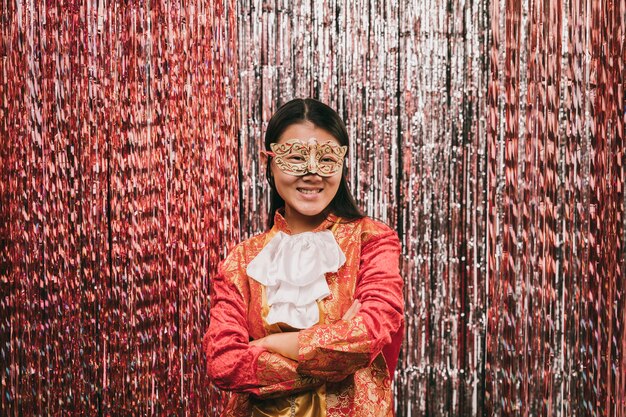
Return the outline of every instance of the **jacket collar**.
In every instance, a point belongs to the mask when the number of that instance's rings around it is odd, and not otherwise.
[[[274,219],[274,225],[272,229],[276,232],[281,231],[287,234],[291,235],[293,234],[284,216],[284,207],[279,209],[275,212]],[[339,219],[335,214],[329,213],[324,221],[314,229],[313,228],[312,232],[316,232],[325,230],[331,228]]]

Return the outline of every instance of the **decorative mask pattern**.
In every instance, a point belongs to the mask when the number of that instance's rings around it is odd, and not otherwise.
[[[285,173],[290,175],[299,176],[310,174],[315,174],[325,177],[330,177],[342,169],[344,157],[347,151],[347,146],[341,146],[331,142],[318,143],[315,138],[310,138],[306,141],[299,139],[291,139],[283,143],[271,143],[270,146],[273,152],[266,152],[268,156],[272,156],[278,168]]]

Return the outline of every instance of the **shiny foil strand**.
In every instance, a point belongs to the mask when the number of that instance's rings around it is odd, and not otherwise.
[[[403,244],[401,268],[405,280],[406,334],[394,385],[397,416],[458,415],[626,416],[626,348],[624,174],[624,82],[626,1],[557,0],[403,1],[374,0],[303,2],[249,0],[181,3],[166,0],[148,3],[2,1],[0,112],[0,359],[1,409],[3,415],[219,415],[229,397],[207,382],[199,343],[208,323],[211,278],[231,245],[266,228],[269,193],[260,149],[269,117],[280,105],[294,97],[316,97],[337,109],[346,122],[352,141],[347,160],[350,186],[364,211],[396,228]]]
[[[625,295],[626,287],[625,281],[626,273],[626,217],[625,213],[626,201],[626,194],[624,188],[626,184],[626,167],[624,162],[626,158],[626,112],[622,112],[623,106],[620,104],[626,102],[626,27],[623,23],[626,17],[626,1],[621,1],[613,6],[614,8],[609,15],[612,21],[613,40],[611,53],[615,70],[611,74],[612,78],[608,87],[612,89],[613,104],[613,114],[611,118],[615,120],[615,130],[613,150],[613,158],[615,195],[616,237],[619,246],[615,248],[617,257],[616,261],[615,278],[616,285],[615,292],[616,307],[614,314],[614,336],[611,340],[614,353],[614,362],[611,368],[615,382],[613,391],[615,415],[620,416],[626,415],[626,399],[623,395],[626,390],[626,372],[617,372],[613,371],[626,369],[626,336],[626,299]]]
[[[564,412],[571,414],[573,410],[578,410],[582,396],[582,378],[575,378],[581,365],[580,328],[582,289],[582,256],[575,256],[584,245],[580,231],[584,218],[583,205],[574,203],[582,200],[582,171],[584,167],[581,155],[586,154],[582,140],[586,136],[584,124],[585,117],[584,102],[583,65],[584,14],[581,0],[570,0],[568,7],[568,19],[567,42],[563,53],[567,54],[565,77],[570,81],[570,87],[566,88],[564,105],[571,110],[564,113],[563,122],[565,132],[565,158],[564,181],[563,253],[564,303],[567,309],[564,315],[564,356],[570,359],[565,363],[564,376],[565,380],[564,395]]]
[[[2,415],[152,415],[167,414],[213,415],[226,397],[208,386],[199,342],[209,321],[209,280],[228,247],[239,239],[238,185],[236,169],[238,114],[233,101],[237,94],[237,70],[231,52],[236,50],[235,3],[196,3],[184,7],[172,2],[124,5],[93,3],[19,3],[2,5],[2,186],[1,309]]]
[[[494,2],[489,5],[490,16],[489,69],[489,75],[487,91],[488,101],[487,149],[488,153],[487,166],[487,256],[488,267],[486,276],[487,288],[487,313],[485,383],[486,398],[485,407],[489,415],[506,414],[511,411],[505,409],[511,399],[508,392],[501,392],[510,386],[508,375],[499,375],[504,370],[508,370],[501,362],[499,343],[503,343],[507,354],[512,348],[510,344],[510,335],[504,335],[501,328],[504,321],[501,316],[507,314],[502,297],[506,294],[501,288],[502,282],[498,279],[501,255],[501,183],[503,176],[500,170],[503,165],[500,161],[503,141],[499,136],[502,131],[502,101],[501,97],[503,81],[502,62],[504,55],[504,42],[502,38],[504,30],[504,1],[500,0],[500,4]]]
[[[384,103],[385,94],[371,101],[368,96],[379,90],[378,83],[385,82],[383,92],[395,87],[391,70],[401,50],[392,46],[406,33],[398,28],[393,30],[394,15],[403,11],[410,13],[418,8],[424,22],[428,22],[428,13],[437,8],[433,5],[402,5],[398,8],[390,3],[353,3],[342,5],[331,2],[312,11],[310,3],[294,4],[290,9],[291,15],[283,13],[282,4],[274,7],[265,3],[261,9],[258,3],[242,2],[240,6],[240,33],[256,33],[261,43],[261,57],[256,56],[260,49],[250,49],[241,41],[240,64],[242,79],[251,80],[253,74],[261,74],[262,93],[258,94],[256,104],[250,104],[249,90],[242,91],[242,109],[262,108],[254,119],[249,116],[242,118],[242,123],[251,127],[242,131],[242,140],[245,144],[241,156],[245,173],[248,169],[252,173],[243,177],[251,185],[242,187],[244,193],[253,192],[259,187],[266,187],[263,183],[262,164],[256,165],[261,138],[255,143],[251,141],[251,133],[266,122],[266,118],[259,120],[258,114],[270,115],[277,106],[290,98],[289,93],[267,104],[268,97],[275,95],[277,90],[296,91],[297,95],[312,95],[336,106],[345,117],[349,130],[357,132],[349,161],[350,166],[365,164],[363,168],[350,171],[356,194],[368,212],[375,215],[394,189],[393,148],[400,141],[396,134],[399,122],[395,115],[395,103]],[[455,200],[461,199],[461,188],[450,180],[461,165],[459,138],[464,130],[468,134],[472,124],[461,119],[451,131],[446,123],[438,123],[438,117],[428,117],[431,138],[419,151],[430,161],[426,168],[435,168],[429,180],[435,183],[422,198],[439,204],[431,207],[436,224],[431,228],[430,215],[424,217],[423,227],[433,231],[428,233],[414,232],[417,236],[428,236],[420,240],[425,256],[420,264],[422,268],[434,268],[432,285],[422,286],[422,291],[434,291],[431,297],[439,299],[433,306],[443,306],[433,317],[445,316],[445,323],[435,321],[427,339],[420,337],[425,347],[442,337],[435,348],[424,349],[426,354],[432,356],[438,380],[436,391],[448,396],[446,402],[431,402],[429,408],[442,412],[451,401],[457,409],[459,377],[465,370],[459,372],[455,365],[466,352],[460,351],[455,340],[465,337],[465,326],[459,326],[459,321],[468,316],[457,306],[459,294],[452,294],[453,299],[447,302],[449,295],[458,291],[459,255],[447,255],[448,251],[456,251],[459,240],[452,240],[444,229],[448,224],[448,215],[460,217],[461,204],[447,202],[448,198]],[[450,102],[456,104],[462,96],[460,90],[446,100],[440,100],[440,92],[446,91],[448,37],[458,36],[455,52],[460,58],[450,58],[451,63],[456,65],[455,90],[460,89],[464,82],[463,39],[459,19],[449,17],[443,12],[438,15],[437,22],[422,32],[426,37],[440,23],[449,27],[439,35],[440,42],[432,48],[435,64],[430,66],[432,72],[421,76],[431,84],[428,102],[421,104],[428,110],[445,115]],[[250,204],[257,209],[242,218],[252,223],[261,225],[260,229],[249,228],[251,234],[262,230],[265,219],[258,221],[259,215],[264,216],[263,202]],[[463,398],[464,404],[470,404],[477,413],[480,378],[475,371],[470,399]],[[388,168],[384,159],[382,167],[373,161],[376,152],[387,149],[387,131],[391,132],[390,140],[391,160]],[[326,56],[343,58],[329,82],[319,83],[319,79],[326,79],[327,60]],[[327,52],[323,59],[315,53],[319,45],[334,37],[338,40],[330,45],[337,45],[337,55]],[[336,78],[340,86],[336,96],[325,98],[325,90],[316,91],[316,86],[334,83]],[[480,333],[474,332],[472,339],[479,347],[467,355],[475,362],[482,362]],[[378,108],[389,109],[391,116],[388,128],[386,115],[381,123],[371,123],[369,114],[379,115]],[[406,407],[421,407],[410,398],[417,398],[410,388],[405,398],[398,401]],[[434,188],[450,191],[446,200],[432,200]],[[436,252],[441,253],[443,261],[433,260],[433,250],[428,247],[433,236],[436,240]],[[401,163],[411,164],[415,158],[408,145]],[[378,174],[389,169],[391,186],[380,180]],[[428,371],[424,368],[421,386],[425,394],[428,386]],[[468,96],[479,97],[479,85],[486,86],[486,81],[479,81]],[[463,3],[456,6],[458,15],[464,17],[469,6]],[[478,154],[485,154],[480,148],[473,156],[474,169],[478,171]],[[355,100],[346,106],[343,97],[364,97],[366,100]],[[381,137],[376,145],[365,142],[366,137]],[[384,16],[392,30],[382,28],[380,15]],[[474,325],[478,327],[483,319],[478,308]],[[383,49],[383,55],[375,49],[379,45],[391,45],[393,49]],[[475,8],[473,18],[485,19],[479,8]],[[278,49],[274,43],[274,50],[264,45],[278,38]],[[281,54],[285,57],[276,66],[271,61]],[[416,33],[412,22],[407,28],[406,35]],[[417,373],[407,364],[407,374],[410,378]],[[476,114],[479,105],[468,100],[465,107],[474,106]],[[485,229],[481,220],[473,220],[477,228]],[[448,142],[438,144],[435,140],[443,135]],[[277,79],[269,77],[282,71],[285,75]],[[446,280],[438,284],[436,276],[447,276]],[[369,6],[372,11],[371,15],[360,12]],[[335,12],[337,17],[334,28],[330,23]],[[452,154],[458,157],[456,165],[450,161]],[[413,216],[406,216],[408,228],[413,220]],[[242,82],[242,86],[248,85],[257,88],[254,83]],[[385,76],[390,82],[383,77],[380,68],[386,68]],[[257,70],[259,62],[268,67]],[[429,302],[425,302],[419,310],[424,311]],[[265,105],[273,106],[271,111],[265,111]],[[480,64],[476,59],[474,67],[479,70]],[[481,297],[478,289],[472,298]],[[413,78],[407,74],[406,79],[410,84]],[[382,193],[374,187],[386,187]],[[389,210],[389,218],[398,210]],[[415,305],[409,297],[406,305]],[[458,115],[460,106],[451,111]],[[472,279],[478,288],[477,275]],[[370,39],[381,39],[373,45]],[[353,119],[350,114],[363,115]],[[372,172],[369,177],[361,172]],[[476,246],[485,246],[478,240]],[[485,205],[480,199],[477,206]],[[292,43],[282,45],[281,40]],[[297,52],[293,60],[291,51]],[[398,387],[404,387],[405,383],[398,383]],[[395,71],[402,71],[403,65]],[[407,202],[416,201],[411,197]],[[402,381],[408,380],[403,374]],[[409,174],[407,181],[414,175]],[[402,187],[396,183],[395,188]],[[351,83],[346,80],[357,80]]]
[[[607,182],[607,190],[611,197],[606,209],[606,215],[611,224],[606,245],[610,249],[607,274],[609,278],[607,293],[607,302],[618,306],[621,291],[624,285],[621,276],[620,259],[624,256],[619,252],[622,247],[620,236],[620,226],[624,224],[622,220],[623,212],[623,160],[623,145],[624,119],[626,115],[623,104],[623,81],[621,91],[619,87],[619,77],[615,74],[623,74],[623,52],[624,35],[617,16],[619,5],[607,4],[604,13],[606,25],[602,30],[614,35],[609,40],[607,55],[611,57],[605,71],[605,86],[607,97],[607,108],[606,125],[609,150],[607,158],[611,181]],[[620,350],[615,335],[620,335],[621,327],[619,320],[618,309],[607,305],[606,311],[607,333],[607,348],[608,356],[605,370],[607,378],[607,395],[605,405],[610,410],[619,399],[619,391],[615,391],[615,387],[620,383],[616,380],[618,376]],[[622,15],[626,15],[625,9]]]
[[[576,179],[576,133],[581,115],[579,102],[580,98],[575,96],[580,92],[574,87],[576,74],[573,70],[573,65],[581,65],[573,59],[578,48],[573,41],[576,35],[573,29],[579,26],[579,16],[573,14],[572,10],[578,7],[577,0],[566,0],[564,4],[565,11],[564,16],[562,73],[565,80],[570,80],[570,86],[563,86],[563,106],[570,108],[570,113],[562,113],[560,124],[560,134],[563,138],[561,154],[561,180],[564,185],[561,189],[562,212],[562,218],[560,226],[563,251],[562,264],[563,282],[563,289],[561,297],[563,305],[561,344],[561,358],[562,374],[564,379],[560,393],[561,406],[560,410],[571,413],[571,409],[576,409],[578,395],[571,396],[572,392],[576,393],[580,388],[566,376],[573,374],[578,353],[576,349],[576,332],[571,324],[576,322],[577,312],[575,308],[576,304],[576,299],[580,297],[580,284],[572,277],[578,275],[581,266],[573,256],[573,250],[576,239],[568,232],[575,229],[576,210],[572,202],[576,200],[576,191],[574,186]]]
[[[590,151],[590,168],[589,201],[590,207],[588,235],[591,242],[589,256],[589,278],[587,316],[588,326],[585,343],[588,354],[586,360],[589,381],[586,406],[594,411],[606,394],[605,387],[605,377],[602,373],[603,360],[598,353],[603,351],[604,340],[606,336],[606,324],[602,325],[601,320],[606,301],[603,293],[601,284],[605,269],[604,260],[604,246],[608,224],[601,228],[601,223],[605,216],[603,212],[605,190],[603,178],[606,174],[606,139],[603,123],[603,118],[606,109],[601,88],[603,72],[601,57],[602,42],[600,38],[600,28],[602,16],[602,3],[591,2],[590,11],[591,25],[590,29],[589,46],[591,54],[589,81],[591,94],[588,106],[591,120]]]
[[[518,289],[519,282],[517,278],[520,265],[516,262],[519,258],[517,250],[519,213],[517,204],[519,152],[519,90],[519,62],[521,18],[521,2],[508,1],[505,9],[511,12],[506,14],[505,30],[507,39],[505,55],[504,86],[504,92],[506,103],[504,113],[505,128],[504,135],[504,175],[503,196],[502,259],[500,276],[505,288],[507,312],[509,316],[501,331],[512,340],[516,339],[516,329],[521,329],[521,317],[525,316],[517,312],[518,307],[514,299],[523,294]],[[523,373],[519,358],[514,352],[510,350],[502,353],[511,356],[507,358],[511,366],[511,381],[507,380],[506,395],[510,403],[522,402],[522,394],[516,386],[515,381],[523,380]],[[525,384],[520,384],[522,392]]]

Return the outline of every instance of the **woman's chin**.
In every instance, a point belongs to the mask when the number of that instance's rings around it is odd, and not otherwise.
[[[327,206],[320,204],[299,204],[291,207],[292,214],[303,217],[314,218],[322,216],[324,210]]]

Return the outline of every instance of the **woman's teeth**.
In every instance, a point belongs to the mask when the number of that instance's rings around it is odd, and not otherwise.
[[[304,189],[298,188],[298,191],[303,193],[306,194],[315,194],[321,192],[321,189],[314,189],[316,190],[308,189]]]

